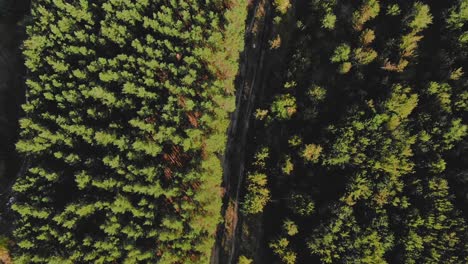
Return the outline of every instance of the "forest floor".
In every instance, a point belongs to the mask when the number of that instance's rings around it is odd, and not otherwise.
[[[268,50],[268,43],[270,26],[268,23],[271,12],[271,7],[269,2],[264,0],[257,0],[250,8],[247,23],[244,52],[241,56],[240,73],[236,81],[237,92],[236,97],[236,109],[231,118],[231,124],[228,133],[228,141],[225,155],[223,163],[224,172],[223,179],[223,186],[225,190],[225,195],[222,213],[224,218],[224,223],[220,224],[218,229],[217,240],[212,253],[211,263],[216,264],[220,263],[225,264],[237,263],[239,237],[241,230],[241,214],[239,213],[245,162],[245,154],[248,131],[256,96],[263,83],[261,79],[263,75],[263,64],[266,50]]]

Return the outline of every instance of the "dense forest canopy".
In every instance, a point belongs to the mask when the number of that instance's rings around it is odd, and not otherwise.
[[[16,123],[20,99],[11,97],[11,107],[0,106],[0,121],[11,128],[0,130],[9,139],[0,141],[0,166],[4,166],[6,153],[12,158],[8,169],[0,168],[0,263],[121,263],[212,264],[395,263],[468,263],[468,63],[468,0],[250,0],[161,0],[42,0],[28,1],[0,0],[0,45],[4,32],[17,32],[9,47],[10,57],[0,56],[1,63],[24,60],[25,70],[15,64],[15,86],[27,86],[21,119]],[[0,102],[8,102],[8,94],[0,89]],[[0,86],[7,79],[0,70]]]
[[[467,199],[466,194],[468,180],[467,139],[468,82],[466,71],[468,46],[466,22],[468,18],[468,0],[442,1],[314,0],[310,1],[295,1],[287,12],[281,11],[282,1],[276,1],[276,32],[280,38],[291,40],[280,47],[271,46],[270,57],[281,57],[282,64],[273,66],[265,75],[264,91],[259,98],[251,132],[250,164],[247,169],[243,212],[247,223],[263,222],[266,248],[262,251],[271,263],[468,263]],[[259,258],[249,249],[244,247],[242,258]],[[265,217],[257,217],[261,211]]]
[[[233,81],[238,69],[238,56],[243,47],[243,32],[246,9],[245,1],[129,1],[125,0],[95,1],[39,0],[32,3],[31,22],[27,27],[28,38],[24,43],[25,63],[28,69],[26,103],[23,107],[25,118],[21,119],[21,138],[16,149],[25,156],[27,171],[18,178],[14,186],[14,203],[12,207],[18,216],[14,233],[16,263],[207,263],[216,228],[220,220],[222,171],[220,159],[225,147],[228,113],[234,109]]]

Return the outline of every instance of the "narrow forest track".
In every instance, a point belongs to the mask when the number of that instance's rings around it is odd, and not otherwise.
[[[211,264],[231,264],[235,263],[237,254],[238,238],[240,231],[239,224],[241,216],[239,213],[240,198],[244,173],[245,161],[245,154],[248,131],[255,100],[258,91],[262,84],[261,77],[262,79],[263,64],[266,51],[268,47],[270,12],[271,7],[269,2],[264,0],[257,0],[253,5],[249,11],[245,39],[245,46],[240,65],[240,73],[236,81],[236,109],[231,116],[231,123],[228,132],[228,140],[223,165],[224,172],[223,179],[223,186],[225,190],[225,195],[222,213],[224,221],[218,228],[217,240],[212,253]],[[258,17],[259,13],[264,15]]]

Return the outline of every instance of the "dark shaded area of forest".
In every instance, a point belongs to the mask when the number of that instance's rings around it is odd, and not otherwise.
[[[10,189],[21,166],[21,159],[16,153],[14,145],[18,138],[19,126],[18,121],[21,115],[21,105],[24,101],[25,88],[24,87],[24,78],[25,70],[20,49],[22,41],[25,37],[24,27],[21,23],[21,21],[27,13],[29,9],[29,1],[5,1],[0,1],[0,205],[0,234],[8,233],[11,226],[11,220],[7,205],[10,193]]]

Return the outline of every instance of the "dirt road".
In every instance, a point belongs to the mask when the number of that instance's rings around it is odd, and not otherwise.
[[[226,193],[222,212],[225,220],[220,226],[218,231],[216,244],[213,250],[211,261],[212,264],[230,264],[237,263],[237,249],[239,233],[240,232],[239,223],[241,216],[239,213],[240,197],[244,173],[246,141],[251,117],[257,92],[262,85],[261,81],[265,52],[268,48],[268,24],[270,12],[270,6],[269,1],[257,0],[252,8],[249,12],[246,33],[245,49],[241,59],[240,72],[236,82],[237,91],[236,98],[236,109],[231,118],[231,124],[228,133],[228,141],[223,164],[224,172],[223,183]]]

